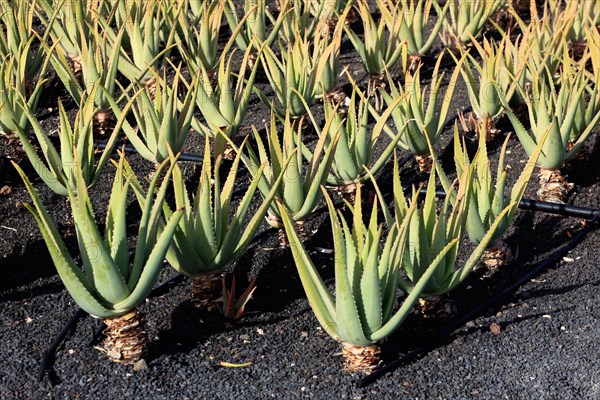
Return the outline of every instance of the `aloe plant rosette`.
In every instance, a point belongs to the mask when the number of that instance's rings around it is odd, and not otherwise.
[[[360,188],[352,210],[352,228],[341,212],[336,211],[331,200],[324,190],[324,196],[329,207],[333,236],[335,260],[335,297],[330,291],[299,239],[290,216],[285,209],[281,207],[282,218],[290,241],[290,246],[299,275],[309,302],[318,321],[328,335],[342,344],[346,368],[351,371],[368,372],[380,363],[381,352],[377,343],[392,334],[403,322],[410,313],[425,286],[432,277],[444,255],[451,249],[450,245],[440,250],[439,254],[420,276],[412,290],[397,308],[398,284],[400,280],[400,267],[406,247],[410,221],[416,210],[416,196],[401,221],[392,221],[385,232],[382,225],[378,224],[376,202],[372,210],[368,224],[363,223]]]
[[[444,45],[455,48],[462,48],[465,44],[469,43],[480,35],[489,19],[493,15],[505,5],[506,0],[448,0],[450,3],[449,14],[445,21],[440,37]]]
[[[396,222],[409,215],[407,239],[408,244],[401,262],[406,277],[401,279],[399,284],[405,292],[410,293],[417,288],[423,275],[428,274],[431,263],[436,262],[436,266],[426,284],[418,288],[421,297],[420,306],[422,311],[448,311],[447,307],[431,310],[431,305],[441,306],[440,297],[447,294],[463,282],[478,262],[507,215],[518,205],[514,202],[509,203],[495,215],[477,246],[471,252],[462,266],[458,266],[458,251],[462,243],[467,223],[468,210],[471,206],[474,169],[480,161],[476,155],[471,164],[463,167],[462,171],[458,178],[458,189],[454,183],[448,187],[446,197],[441,206],[436,200],[436,176],[435,169],[431,172],[422,204],[415,212],[411,212],[412,205],[407,201],[400,182],[398,166],[395,162],[393,178],[393,187]],[[412,199],[418,197],[418,191],[413,188]]]
[[[399,18],[401,6],[384,0],[377,0],[377,7],[382,13],[381,19],[376,23],[366,0],[358,0],[356,7],[364,28],[364,40],[361,40],[357,33],[344,24],[344,29],[349,38],[359,55],[365,70],[369,76],[369,92],[383,86],[383,79],[387,71],[391,70],[398,61],[402,61],[402,69],[406,70],[408,56],[407,45],[401,38],[402,24],[402,18]]]
[[[468,125],[461,113],[460,117],[464,130],[474,131],[490,140],[497,131],[495,127],[496,120],[504,110],[497,91],[501,90],[505,98],[510,101],[517,90],[517,86],[524,87],[524,73],[525,64],[523,63],[518,70],[511,70],[512,64],[511,54],[512,44],[507,45],[511,38],[505,35],[499,43],[485,39],[481,45],[474,39],[473,44],[482,60],[480,64],[470,53],[466,52],[461,70],[461,74],[468,90],[469,99],[475,118],[471,115]],[[486,130],[482,130],[485,124]],[[451,53],[457,62],[456,57]]]
[[[228,58],[222,57],[219,64],[217,78],[214,83],[208,71],[201,66],[200,73],[195,101],[197,107],[203,116],[206,124],[200,122],[194,118],[191,124],[194,129],[214,139],[214,153],[215,157],[225,152],[227,144],[225,138],[235,135],[241,127],[247,112],[251,96],[258,71],[259,63],[254,64],[247,79],[244,75],[248,68],[252,52],[249,48],[245,53],[237,76],[231,71],[232,54]]]
[[[273,26],[271,32],[267,34],[267,5],[266,0],[244,0],[244,17],[240,18],[237,13],[235,4],[233,0],[222,0],[227,2],[224,13],[231,31],[236,33],[234,37],[237,45],[243,52],[252,49],[249,61],[249,65],[251,69],[258,58],[257,54],[263,44],[270,48],[275,43],[280,29],[284,21],[285,13],[280,14],[278,18],[273,22]]]
[[[140,90],[128,100],[134,102],[132,110],[137,125],[135,129],[125,120],[123,124],[123,130],[128,139],[139,154],[147,160],[152,161],[156,165],[169,158],[169,151],[176,153],[182,149],[191,127],[194,110],[194,105],[199,88],[199,75],[193,77],[183,98],[179,94],[180,85],[182,84],[181,71],[179,66],[175,71],[172,85],[167,83],[166,72],[162,78],[157,77],[154,91],[147,87]],[[127,113],[120,110],[118,104],[113,99],[109,99],[112,108],[117,118],[122,119]]]
[[[333,120],[329,127],[329,134],[331,139],[339,135],[331,170],[327,179],[327,185],[339,189],[343,194],[352,196],[358,184],[367,180],[378,172],[389,158],[404,132],[400,130],[390,143],[389,142],[377,159],[373,160],[375,150],[388,119],[396,107],[403,99],[399,96],[379,118],[374,127],[370,130],[368,126],[370,113],[369,108],[369,98],[358,92],[355,86],[345,118],[330,102],[326,101],[324,105],[325,118]],[[357,106],[357,97],[361,98]]]
[[[205,156],[197,190],[191,202],[180,167],[176,166],[173,173],[173,186],[175,198],[175,208],[183,210],[184,215],[175,231],[172,244],[167,253],[167,260],[179,272],[192,278],[192,299],[197,306],[210,310],[217,308],[223,291],[221,274],[240,257],[251,242],[270,206],[285,172],[285,165],[258,209],[253,214],[249,214],[251,202],[257,190],[265,165],[261,165],[256,172],[256,176],[250,183],[236,210],[233,209],[233,199],[243,144],[234,160],[226,180],[222,185],[219,169],[221,157],[216,158],[214,166],[211,161],[209,141],[206,137]],[[163,208],[165,216],[168,220],[174,213],[165,202]],[[248,217],[249,221],[244,225]]]
[[[279,117],[283,118],[288,112],[292,119],[298,119],[306,115],[316,96],[320,78],[324,71],[329,65],[330,56],[336,50],[335,43],[328,45],[326,41],[317,41],[314,46],[305,38],[298,38],[294,43],[283,48],[280,59],[269,47],[263,47],[261,58],[264,69],[280,106],[275,108]],[[257,89],[257,94],[265,105],[271,106],[273,101]]]
[[[399,32],[399,39],[407,44],[408,62],[408,68],[413,69],[419,65],[422,57],[428,53],[433,45],[443,25],[447,11],[451,3],[449,0],[442,9],[436,0],[400,0],[398,3],[400,11],[397,17],[401,25]],[[430,31],[428,29],[432,6],[437,14],[437,20]]]
[[[43,36],[39,36],[35,29],[33,24],[35,12],[34,11],[37,6],[37,1],[33,0],[25,0],[16,2],[0,2],[0,52],[0,57],[4,59],[7,55],[13,55],[18,61],[15,65],[14,73],[20,75],[25,87],[25,93],[26,97],[30,96],[34,90],[32,82],[39,73],[39,80],[45,79],[45,73],[42,69],[44,65],[45,52],[43,46],[33,46],[34,41],[38,40],[42,43],[45,43],[50,33],[50,29],[46,29]]]
[[[333,122],[332,118],[327,120],[322,130],[317,125],[313,126],[317,132],[319,139],[312,152],[303,144],[300,126],[294,128],[288,110],[283,125],[283,133],[281,139],[277,129],[275,113],[272,110],[270,125],[267,129],[267,138],[268,142],[266,147],[255,127],[253,131],[258,153],[248,148],[248,156],[243,158],[248,169],[254,177],[260,176],[259,189],[263,197],[267,197],[286,163],[290,159],[283,179],[277,190],[276,195],[287,209],[304,239],[303,228],[304,221],[311,215],[321,198],[319,187],[325,183],[333,161],[335,150],[340,134],[330,137],[328,133]],[[268,212],[267,221],[271,226],[280,229],[279,234],[280,243],[283,247],[287,242],[281,219],[280,208],[272,204]],[[258,172],[263,164],[267,166],[259,176]],[[303,166],[305,159],[308,164]]]
[[[0,133],[12,140],[16,139],[19,130],[28,131],[30,124],[25,109],[36,113],[40,98],[46,79],[40,77],[44,75],[48,64],[48,58],[44,64],[39,78],[34,88],[28,86],[28,82],[25,69],[26,65],[24,58],[28,57],[27,47],[31,45],[31,40],[25,48],[23,53],[15,55],[9,55],[0,60]]]
[[[71,62],[71,66],[74,74],[77,75],[81,72],[81,55],[79,51],[81,43],[87,41],[90,36],[90,30],[92,25],[92,21],[97,20],[100,16],[98,13],[98,1],[76,1],[62,0],[58,1],[48,0],[37,0],[36,6],[33,10],[42,23],[55,44],[60,46]]]
[[[584,144],[588,137],[592,134],[600,120],[600,108],[593,104],[588,107],[580,101],[589,88],[589,76],[580,71],[571,76],[567,76],[562,79],[560,88],[556,89],[553,83],[545,81],[545,76],[541,74],[539,82],[533,82],[531,94],[521,93],[523,97],[528,99],[527,105],[531,129],[527,130],[516,115],[508,107],[508,101],[503,96],[499,97],[506,109],[507,114],[522,145],[528,155],[532,154],[535,148],[545,133],[549,130],[548,139],[543,143],[542,152],[537,161],[537,165],[540,169],[540,188],[537,193],[540,200],[558,203],[564,203],[565,197],[573,187],[561,174],[560,169],[564,167],[566,161],[573,157]],[[579,135],[575,138],[571,136],[575,131]],[[587,125],[583,125],[582,121],[587,121]]]
[[[82,176],[88,187],[94,185],[109,161],[126,115],[135,96],[125,105],[107,141],[104,149],[96,161],[96,150],[94,142],[94,118],[97,111],[94,101],[97,91],[106,90],[102,87],[94,85],[89,92],[84,92],[80,105],[72,126],[62,102],[58,102],[59,122],[58,136],[60,141],[60,149],[56,147],[50,138],[51,134],[44,128],[27,105],[21,103],[20,106],[24,114],[32,125],[36,140],[41,149],[42,157],[38,155],[33,145],[29,140],[25,131],[20,128],[17,129],[17,134],[34,169],[47,186],[56,193],[63,196],[68,196],[69,190],[77,193],[77,173],[81,172]]]
[[[97,226],[88,191],[81,169],[76,168],[77,194],[68,187],[68,194],[74,220],[82,267],[78,266],[70,254],[56,227],[26,175],[17,164],[13,164],[21,176],[33,201],[33,205],[25,205],[37,222],[59,275],[70,294],[79,306],[94,317],[101,318],[107,324],[102,350],[110,360],[126,363],[133,363],[143,358],[147,340],[141,316],[135,308],[147,298],[157,279],[173,234],[184,211],[175,211],[162,230],[158,232],[159,221],[162,216],[160,212],[166,195],[168,178],[157,188],[157,177],[150,183],[141,215],[134,257],[130,262],[128,243],[126,213],[128,192],[132,178],[124,173],[126,160],[120,156],[109,202],[104,233]],[[173,166],[166,172],[169,177]]]
[[[51,56],[51,60],[57,75],[75,102],[80,104],[85,94],[89,94],[94,86],[101,86],[103,90],[95,88],[93,102],[98,109],[94,116],[96,129],[99,133],[104,134],[114,127],[115,119],[111,109],[111,101],[115,96],[117,85],[117,75],[124,30],[119,31],[112,43],[108,42],[107,32],[101,33],[97,22],[92,28],[88,27],[87,38],[82,39],[77,45],[79,57],[79,69],[77,73],[73,72],[69,62],[68,55],[61,47],[55,46]]]
[[[432,156],[430,146],[436,144],[443,130],[450,106],[458,77],[464,57],[459,61],[451,77],[440,108],[438,101],[441,95],[440,90],[444,74],[439,72],[443,54],[441,54],[435,65],[430,85],[421,88],[421,80],[420,67],[413,73],[407,70],[404,86],[395,84],[389,78],[389,93],[384,90],[380,90],[382,98],[389,107],[395,103],[396,99],[403,98],[397,107],[393,107],[392,118],[397,132],[405,131],[398,144],[415,156],[420,172],[429,172],[432,167]],[[384,129],[391,138],[395,137],[396,133],[386,125]]]
[[[508,168],[505,161],[510,135],[508,135],[500,151],[495,179],[491,172],[485,136],[479,136],[479,145],[476,157],[471,163],[464,140],[461,145],[457,126],[455,124],[454,135],[454,157],[457,175],[461,175],[466,169],[470,168],[472,162],[476,164],[473,174],[472,191],[469,203],[466,221],[466,230],[471,241],[476,245],[482,241],[497,217],[509,204],[514,203],[518,204],[521,200],[535,168],[536,162],[540,155],[544,137],[530,156],[517,181],[506,196]],[[509,247],[502,241],[502,237],[508,229],[518,209],[513,207],[503,218],[491,238],[487,247],[482,256],[481,262],[489,268],[496,268],[506,265],[511,259],[512,253]],[[450,190],[451,184],[440,167],[439,163],[435,163],[445,190]]]

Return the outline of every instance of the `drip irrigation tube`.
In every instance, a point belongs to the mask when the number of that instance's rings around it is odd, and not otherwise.
[[[565,204],[561,204],[535,200],[529,199],[522,199],[518,206],[520,209],[532,211],[540,211],[546,213],[559,215],[569,217],[580,218],[590,220],[596,217],[600,217],[600,209],[589,208],[576,206]],[[436,195],[442,198],[446,196],[445,190],[440,189],[436,190]],[[426,189],[421,189],[420,194],[423,195],[427,193]]]
[[[58,347],[69,332],[75,325],[79,320],[79,319],[85,315],[85,313],[82,309],[78,309],[76,312],[63,327],[47,349],[45,351],[42,357],[38,370],[37,377],[38,381],[41,381],[43,379],[45,372],[53,358]]]
[[[575,248],[585,237],[592,230],[598,228],[599,215],[595,215],[592,219],[588,221],[582,230],[567,244],[554,253],[548,258],[540,263],[533,269],[509,287],[503,290],[486,301],[469,311],[445,330],[434,338],[427,344],[416,349],[385,365],[381,368],[360,380],[357,385],[364,388],[384,375],[395,370],[401,366],[426,353],[442,344],[450,338],[455,330],[461,327],[467,322],[475,318],[486,310],[514,292],[524,284],[538,275],[549,266],[558,261],[569,251]]]

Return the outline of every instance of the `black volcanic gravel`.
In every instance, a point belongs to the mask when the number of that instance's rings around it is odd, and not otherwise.
[[[101,322],[85,315],[60,346],[41,383],[36,377],[41,355],[77,308],[57,276],[35,223],[20,203],[29,199],[9,161],[20,156],[2,141],[0,148],[0,186],[9,185],[13,193],[0,197],[0,351],[1,364],[0,389],[1,399],[114,399],[265,399],[269,398],[362,399],[600,399],[600,303],[599,232],[593,232],[562,261],[522,287],[517,293],[465,325],[446,343],[362,389],[356,385],[360,377],[342,371],[340,346],[328,337],[319,326],[306,300],[289,251],[277,248],[276,234],[271,232],[256,243],[236,265],[238,285],[259,272],[258,288],[242,319],[233,323],[198,311],[189,303],[190,288],[188,279],[142,305],[151,341],[146,368],[139,370],[109,362],[89,344]],[[580,228],[581,220],[520,211],[506,241],[519,256],[509,266],[492,274],[478,270],[450,296],[460,316],[518,279],[568,241]],[[575,162],[567,172],[577,189],[568,202],[582,206],[600,208],[600,142],[597,131],[591,139],[588,159]],[[383,346],[388,361],[421,345],[453,322],[436,319],[422,320],[413,315]],[[25,160],[21,160],[54,220],[59,221],[61,231],[68,235],[71,229],[65,222],[66,202],[46,189]],[[308,247],[332,247],[328,218],[322,214],[308,221],[305,228],[311,233]],[[98,220],[102,221],[111,181],[109,168],[105,178],[94,189],[93,201]],[[262,127],[269,110],[254,98],[243,134],[248,133],[250,124]],[[447,129],[437,146],[445,166],[452,167],[451,129]],[[526,158],[515,137],[509,144],[508,164],[519,171]],[[332,283],[332,256],[314,251],[313,256],[327,283]],[[401,169],[404,184],[424,180],[411,160]],[[344,53],[343,62],[357,80],[365,76],[356,57]],[[451,110],[468,107],[468,97],[460,80]],[[45,127],[57,127],[57,110],[40,110]],[[141,177],[152,167],[135,155],[128,159]],[[187,144],[189,152],[201,153],[203,140],[193,133]],[[45,92],[51,97],[69,97],[59,84]],[[195,165],[185,163],[186,175],[192,182],[198,173]],[[392,166],[389,162],[378,178],[389,183]],[[230,368],[220,366],[220,362],[251,363],[248,367]],[[161,277],[162,283],[176,275],[167,265]],[[133,228],[139,212],[132,205],[128,218]],[[504,139],[498,138],[488,146],[496,155]],[[526,198],[535,198],[535,179],[527,190]],[[464,260],[471,247],[466,243],[460,254]],[[510,130],[505,118],[499,124],[504,132]],[[77,247],[72,236],[66,240],[71,249]],[[509,178],[511,185],[517,178],[513,172]]]

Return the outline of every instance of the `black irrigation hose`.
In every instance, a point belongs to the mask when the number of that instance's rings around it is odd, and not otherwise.
[[[522,199],[518,206],[520,209],[532,211],[540,211],[546,213],[559,215],[567,217],[581,218],[589,220],[600,216],[600,209],[590,208],[583,207],[565,204],[561,204],[535,200],[529,199]],[[442,198],[446,196],[445,190],[438,189],[435,195]],[[420,194],[423,195],[427,193],[426,189],[421,189]]]
[[[549,266],[559,260],[569,251],[576,247],[585,237],[591,230],[597,228],[597,223],[600,217],[597,213],[571,241],[539,264],[532,270],[509,287],[469,311],[445,330],[434,338],[427,344],[418,348],[383,366],[383,367],[361,379],[358,383],[358,387],[365,387],[372,383],[384,375],[395,370],[401,366],[411,361],[419,356],[432,350],[451,338],[453,332],[497,303],[513,293],[521,286],[538,275]]]
[[[85,315],[85,312],[79,308],[73,316],[69,320],[64,326],[55,338],[50,345],[45,351],[42,358],[38,368],[37,377],[38,381],[41,381],[43,378],[46,370],[48,366],[53,358],[58,347],[69,332],[75,325],[79,320],[79,319]]]

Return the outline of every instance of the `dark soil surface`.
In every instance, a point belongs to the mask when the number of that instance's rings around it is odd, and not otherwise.
[[[456,331],[454,336],[442,345],[363,388],[356,386],[360,377],[343,371],[340,345],[329,338],[319,326],[307,302],[289,250],[277,248],[277,234],[271,230],[260,238],[235,266],[239,287],[258,273],[258,287],[242,319],[234,322],[199,311],[190,303],[190,283],[188,279],[154,296],[139,308],[145,316],[151,341],[146,368],[136,371],[130,366],[109,363],[90,343],[101,322],[85,315],[62,343],[41,382],[37,378],[38,366],[45,350],[77,308],[57,276],[36,224],[20,203],[30,200],[9,160],[14,160],[24,167],[75,255],[76,246],[65,200],[48,190],[19,151],[3,142],[0,147],[0,187],[9,186],[12,193],[0,196],[0,354],[1,363],[0,390],[1,399],[81,398],[90,399],[222,399],[311,398],[468,399],[600,399],[600,266],[598,253],[600,234],[594,231],[562,260],[520,288],[517,292]],[[520,211],[505,240],[518,257],[508,266],[492,274],[482,269],[474,272],[450,297],[459,317],[520,278],[572,238],[582,226],[581,220],[525,211]],[[566,172],[577,188],[568,201],[573,205],[600,208],[600,141],[596,132],[590,140],[586,159],[574,162]],[[383,345],[386,363],[422,345],[452,323],[452,319],[433,318],[425,320],[414,315]],[[307,221],[308,247],[326,282],[333,283],[332,254],[317,250],[332,248],[329,219],[322,213]],[[43,96],[47,99],[38,114],[48,129],[57,129],[56,97],[69,97],[59,84],[50,86]],[[92,198],[99,222],[103,220],[113,172],[110,166],[94,189]],[[508,163],[512,166],[511,185],[515,181],[527,157],[514,137],[509,145]],[[248,133],[251,124],[262,127],[269,111],[254,97],[243,134]],[[348,42],[344,47],[343,62],[357,81],[366,83],[363,71]],[[437,147],[446,167],[452,170],[452,129],[446,129]],[[403,183],[424,181],[411,159],[401,170]],[[459,81],[451,109],[467,108],[468,100],[464,85]],[[141,178],[153,168],[136,155],[127,158]],[[203,139],[193,132],[188,143],[188,151],[201,154]],[[382,186],[391,181],[392,162],[388,163],[378,178]],[[197,166],[184,162],[189,182],[196,182]],[[503,141],[502,135],[489,144],[494,159]],[[177,274],[166,264],[160,281],[163,283]],[[128,216],[133,229],[140,212],[132,205]],[[533,178],[525,197],[534,199],[538,184]],[[251,364],[240,368],[221,367],[220,362]],[[466,240],[461,259],[465,260],[471,247]],[[499,125],[504,133],[511,127],[502,119]],[[240,182],[247,180],[246,172],[240,174]],[[259,87],[269,91],[265,80]],[[447,71],[453,64],[448,57]],[[76,111],[71,103],[71,118]],[[425,60],[429,69],[434,62]]]

